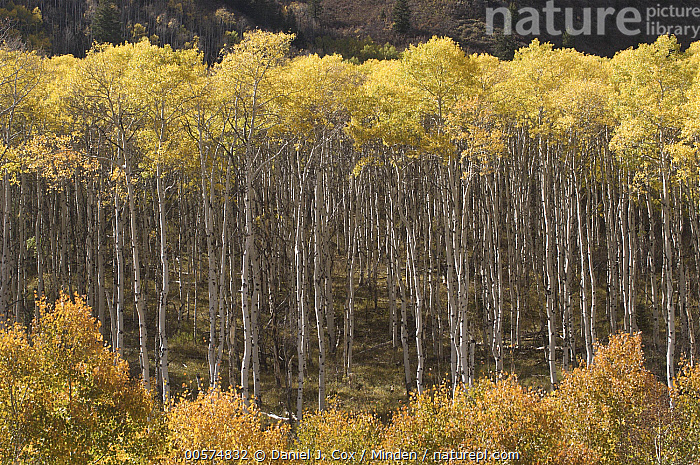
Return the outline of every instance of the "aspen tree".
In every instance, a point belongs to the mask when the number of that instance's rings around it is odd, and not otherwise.
[[[589,238],[584,234],[582,209],[581,205],[582,201],[578,179],[574,178],[576,196],[577,220],[577,228],[579,252],[580,264],[580,294],[582,321],[584,337],[584,343],[586,351],[586,363],[590,366],[593,362],[593,338],[591,330],[593,323],[589,309],[588,296],[588,289],[590,288],[588,271],[589,267],[588,261],[592,259],[588,254],[588,244]]]
[[[297,340],[298,374],[296,408],[296,417],[298,421],[302,421],[303,411],[303,395],[304,377],[306,366],[308,327],[307,302],[306,292],[307,288],[307,257],[305,233],[305,192],[304,186],[308,172],[305,170],[301,173],[297,173],[298,177],[292,197],[293,204],[295,208],[295,219],[296,225],[294,239],[295,291],[297,314]]]
[[[558,289],[556,277],[558,256],[556,245],[556,214],[553,193],[556,178],[558,161],[553,142],[552,124],[556,115],[553,103],[555,90],[565,81],[566,72],[570,69],[567,62],[568,55],[553,51],[551,44],[541,44],[536,39],[529,46],[517,52],[514,60],[508,66],[509,78],[499,85],[497,91],[499,96],[503,96],[503,100],[498,104],[499,110],[515,120],[526,138],[527,149],[535,161],[536,172],[539,177],[539,203],[541,207],[541,217],[543,250],[542,277],[546,299],[547,348],[545,352],[550,374],[550,383],[553,390],[557,382],[555,357],[557,332],[556,317],[556,293]]]
[[[401,268],[400,263],[399,250],[394,222],[394,215],[393,195],[389,197],[390,207],[390,219],[391,224],[390,229],[392,254],[391,255],[395,262],[393,266],[398,271],[397,276],[399,291],[401,300],[400,311],[401,322],[400,323],[400,336],[403,355],[404,377],[405,386],[407,395],[410,393],[412,384],[411,379],[408,338],[407,321],[407,305],[406,286],[400,272]]]
[[[256,139],[261,131],[270,123],[266,120],[267,105],[276,97],[278,90],[274,89],[273,80],[276,70],[286,62],[286,56],[293,36],[286,34],[273,34],[259,31],[246,34],[242,42],[234,46],[232,50],[215,69],[215,76],[219,83],[219,89],[227,92],[223,94],[229,109],[229,118],[226,123],[234,138],[232,145],[243,154],[244,183],[243,187],[244,229],[244,241],[241,280],[241,300],[244,330],[244,353],[241,370],[241,383],[244,397],[248,402],[249,390],[250,362],[254,356],[253,352],[258,350],[257,342],[254,337],[252,322],[257,320],[257,315],[251,315],[251,300],[253,296],[250,287],[252,276],[251,261],[254,254],[255,241],[253,219],[254,179],[258,171],[257,166],[263,164],[263,152],[257,148]],[[259,374],[254,374],[254,378],[258,378]]]
[[[168,345],[166,331],[166,315],[170,285],[170,263],[167,252],[169,239],[167,234],[166,209],[166,191],[163,168],[184,157],[182,145],[175,136],[185,109],[186,89],[193,83],[197,75],[202,73],[201,57],[194,49],[174,52],[168,47],[160,48],[141,42],[134,58],[135,63],[141,72],[146,85],[140,85],[137,91],[141,100],[146,103],[147,121],[143,130],[139,136],[139,141],[144,147],[149,161],[155,165],[157,216],[161,269],[161,278],[160,293],[158,300],[157,347],[157,357],[159,364],[160,389],[164,406],[168,406],[170,401],[170,384],[168,370]]]
[[[318,407],[321,411],[325,407],[326,359],[326,332],[324,328],[324,307],[329,323],[330,346],[334,345],[335,331],[331,307],[332,297],[329,267],[331,257],[327,256],[329,238],[326,233],[328,212],[332,203],[322,194],[327,190],[323,183],[332,165],[329,146],[348,118],[348,102],[351,93],[358,84],[359,76],[336,55],[322,58],[313,55],[293,60],[286,68],[284,80],[288,93],[280,100],[282,124],[273,128],[274,133],[294,142],[300,153],[295,156],[306,158],[299,159],[297,164],[303,168],[302,178],[308,176],[312,179],[307,183],[302,179],[299,196],[310,191],[308,203],[313,212],[311,216],[313,248],[308,251],[313,258],[312,280],[314,289],[313,296],[319,354],[319,386]]]
[[[571,173],[566,182],[567,188],[573,189],[572,197],[574,204],[571,213],[575,218],[573,227],[576,233],[579,256],[581,329],[583,335],[587,363],[592,364],[595,339],[595,276],[593,272],[592,247],[594,239],[591,235],[592,198],[591,193],[595,181],[593,172],[596,168],[596,157],[595,153],[600,135],[605,133],[606,128],[612,126],[611,109],[609,105],[608,69],[601,59],[576,54],[571,77],[571,84],[558,89],[556,94],[561,110],[556,123],[556,128],[567,141],[566,170]],[[569,241],[569,248],[572,252],[575,246]]]
[[[0,167],[2,171],[2,225],[0,229],[2,236],[2,249],[0,257],[0,327],[9,323],[12,304],[11,295],[11,251],[10,236],[14,235],[13,228],[17,227],[11,219],[15,216],[13,197],[11,186],[19,160],[16,148],[27,134],[21,129],[28,112],[27,104],[34,90],[40,83],[41,62],[35,53],[9,49],[3,44],[0,50]]]
[[[695,75],[691,86],[688,90],[687,114],[683,130],[684,146],[680,147],[677,159],[680,163],[684,176],[683,182],[689,213],[689,221],[693,242],[693,247],[696,277],[700,276],[700,175],[697,149],[700,132],[700,99],[697,94],[700,83],[698,65],[700,61],[700,44],[694,42],[686,52],[695,70]],[[698,354],[694,351],[690,353],[691,364],[695,363]],[[693,333],[696,329],[691,328],[691,337],[696,338]],[[700,287],[697,293],[700,297]]]
[[[645,167],[644,175],[648,177],[660,197],[662,218],[663,286],[664,311],[667,321],[666,354],[666,379],[668,386],[672,389],[675,375],[676,329],[676,309],[674,303],[673,269],[674,257],[672,231],[673,225],[672,198],[677,178],[674,167],[676,163],[672,156],[680,134],[678,112],[685,108],[687,92],[693,70],[682,53],[675,37],[661,36],[652,44],[642,44],[637,48],[618,53],[613,60],[613,82],[615,86],[617,100],[616,113],[620,121],[611,143],[611,148],[622,157],[626,157]]]
[[[357,236],[357,224],[358,218],[357,211],[357,193],[358,189],[356,180],[353,176],[345,190],[343,198],[346,211],[344,219],[344,232],[346,255],[347,285],[347,295],[345,305],[343,341],[343,368],[349,382],[353,379],[352,371],[353,367],[352,362],[352,356],[355,326],[355,266],[357,254],[358,241]]]
[[[134,92],[141,76],[136,61],[139,48],[148,47],[147,41],[140,44],[115,47],[109,45],[95,46],[75,70],[68,96],[70,106],[91,121],[97,131],[113,146],[115,154],[110,161],[113,167],[112,177],[116,180],[123,181],[129,213],[128,218],[133,274],[133,294],[139,329],[139,359],[143,384],[150,390],[150,371],[147,348],[147,329],[144,286],[140,261],[139,230],[137,223],[137,192],[134,188],[138,178],[138,151],[134,148],[137,136],[143,125],[146,112],[145,105]],[[115,188],[115,240],[118,249],[121,236],[119,216],[119,189]],[[119,278],[117,303],[121,301],[123,281]]]
[[[218,257],[219,251],[216,247],[216,229],[217,191],[216,180],[222,170],[221,140],[224,124],[221,120],[223,112],[221,99],[214,98],[217,82],[200,74],[199,79],[192,81],[187,92],[188,107],[183,122],[191,142],[196,148],[199,164],[198,174],[200,202],[201,208],[196,211],[198,221],[203,215],[203,228],[199,228],[193,228],[190,238],[192,250],[190,268],[194,268],[194,298],[193,333],[196,339],[198,314],[198,277],[200,273],[198,256],[199,232],[203,229],[206,247],[209,330],[209,340],[207,354],[210,387],[217,386],[219,379],[221,350],[217,350],[217,340],[220,348],[220,337],[217,337],[217,316],[220,312],[218,272],[219,268]],[[219,327],[220,336],[226,327],[220,318]],[[221,251],[226,251],[225,244],[222,244]],[[226,164],[230,165],[231,161],[227,159]]]
[[[459,48],[452,40],[433,38],[425,44],[409,48],[403,57],[401,71],[407,82],[409,95],[418,109],[421,117],[430,121],[429,126],[420,132],[425,139],[421,144],[430,153],[447,162],[454,153],[454,149],[445,130],[446,118],[462,94],[467,91],[468,86],[472,84],[476,66]],[[422,375],[423,371],[422,336],[422,299],[417,274],[414,267],[413,279],[416,292],[416,342],[418,349],[418,366],[417,371],[418,391],[422,392]],[[411,258],[414,264],[417,259],[415,252],[416,237],[412,232],[415,226],[406,224],[409,235],[408,247],[412,252]],[[460,351],[467,346],[469,338],[462,325]],[[453,316],[451,333],[453,342],[455,340],[457,320]],[[463,286],[458,290],[462,303],[467,291]],[[466,324],[466,313],[463,305],[459,320]],[[467,268],[460,268],[461,273],[468,273]]]
[[[457,378],[463,383],[473,386],[475,368],[473,363],[474,355],[475,336],[469,328],[467,309],[469,295],[470,269],[468,235],[471,221],[475,221],[481,209],[475,206],[480,196],[491,196],[485,208],[490,209],[489,220],[500,224],[500,219],[493,216],[493,202],[502,190],[495,183],[505,165],[501,158],[505,150],[503,129],[495,115],[493,87],[504,78],[497,59],[482,55],[470,57],[475,69],[472,86],[464,91],[448,115],[448,131],[460,153],[448,159],[446,166],[448,170],[448,189],[445,194],[452,196],[449,202],[452,211],[445,218],[451,217],[450,228],[446,228],[447,256],[452,255],[455,259],[448,259],[456,271],[457,283],[456,309],[450,312],[456,357]],[[474,238],[475,243],[490,240],[489,253],[494,253],[495,244],[492,227],[491,234],[481,240]],[[496,344],[491,348],[499,358],[502,353],[502,344]],[[502,319],[487,319],[498,324],[502,323]],[[486,332],[493,335],[493,327]],[[501,330],[496,327],[496,333],[501,334]]]
[[[321,255],[322,251],[321,238],[321,230],[323,218],[322,211],[325,210],[322,206],[322,176],[317,172],[314,187],[314,268],[313,272],[314,288],[314,303],[319,350],[319,378],[318,409],[323,410],[325,406],[325,379],[326,357],[325,334],[323,328],[323,321],[322,302],[323,294],[321,288],[322,283],[321,272]]]

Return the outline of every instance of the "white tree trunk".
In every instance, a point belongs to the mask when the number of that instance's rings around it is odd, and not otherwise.
[[[249,399],[249,387],[250,367],[253,347],[252,328],[249,303],[250,295],[249,285],[251,268],[250,263],[254,244],[253,239],[253,221],[251,201],[252,181],[252,166],[246,166],[246,175],[244,195],[244,213],[245,217],[244,236],[244,242],[242,263],[241,284],[241,306],[242,310],[244,347],[243,356],[241,363],[241,381],[242,395],[247,406]]]
[[[209,374],[209,382],[211,388],[215,387],[218,381],[218,373],[216,361],[216,323],[218,306],[217,265],[215,240],[213,203],[214,199],[214,189],[213,174],[208,175],[205,160],[201,157],[201,189],[204,211],[204,228],[206,241],[208,265],[208,293],[209,327],[209,339],[207,355]],[[207,187],[207,178],[209,182]]]
[[[306,307],[306,295],[305,297],[306,284],[304,242],[304,221],[302,192],[299,192],[297,211],[294,254],[295,258],[296,282],[296,294],[297,314],[298,318],[297,323],[297,344],[298,366],[297,401],[296,403],[297,420],[301,422],[303,415],[303,395],[304,377],[306,354],[307,322]]]
[[[584,236],[583,219],[581,212],[581,200],[579,180],[575,178],[574,180],[575,186],[577,215],[578,241],[580,260],[580,294],[582,321],[586,352],[586,363],[590,366],[593,361],[593,340],[591,332],[591,314],[588,301],[588,283],[589,277],[588,273],[589,265],[588,260],[591,259],[587,254],[589,237]]]
[[[160,370],[162,381],[162,400],[167,409],[170,403],[170,382],[168,368],[168,344],[166,330],[166,322],[167,302],[169,290],[169,266],[167,254],[167,226],[165,214],[165,194],[162,181],[162,173],[160,164],[157,164],[156,183],[158,202],[158,215],[160,238],[160,254],[162,274],[161,290],[160,291],[158,313],[158,329],[159,351]]]
[[[116,287],[114,298],[114,314],[112,319],[114,322],[112,339],[113,343],[113,349],[121,356],[123,356],[124,319],[123,315],[124,309],[124,260],[123,249],[124,245],[123,230],[119,193],[115,186],[114,199],[114,208],[115,212],[114,223],[114,231],[115,249],[117,274],[115,283]]]
[[[134,299],[138,316],[139,338],[139,359],[141,367],[142,376],[142,380],[147,390],[151,390],[150,377],[150,371],[147,348],[147,327],[145,307],[145,297],[142,292],[141,275],[139,255],[137,240],[139,236],[139,232],[136,222],[136,216],[135,195],[130,169],[127,164],[125,167],[125,177],[130,214],[130,235],[132,254],[132,261],[134,274],[133,283]]]
[[[322,229],[322,223],[325,219],[322,213],[325,209],[322,198],[322,186],[321,184],[322,174],[317,171],[314,192],[314,269],[313,273],[314,287],[314,302],[318,343],[319,347],[318,400],[318,409],[322,411],[325,407],[325,376],[326,362],[325,335],[323,323],[323,314],[322,265],[323,251],[321,227]]]
[[[673,257],[671,244],[672,240],[671,233],[671,216],[669,187],[670,163],[666,154],[662,154],[662,204],[663,226],[663,252],[664,280],[664,300],[667,319],[667,349],[666,353],[667,371],[667,384],[670,390],[673,388],[675,375],[675,344],[676,340],[675,319],[675,309],[673,301],[672,263]]]
[[[555,275],[554,262],[553,264],[555,250],[554,237],[554,226],[552,221],[549,191],[551,185],[549,169],[549,154],[547,149],[547,154],[546,159],[542,159],[541,189],[543,212],[544,231],[545,241],[545,283],[548,338],[548,349],[546,353],[550,376],[550,385],[552,390],[556,388],[557,380],[556,365],[555,361],[556,355],[556,326],[554,309],[555,305],[554,297]]]

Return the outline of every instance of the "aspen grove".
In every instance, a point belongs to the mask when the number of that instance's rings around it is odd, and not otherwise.
[[[464,53],[452,39],[438,38],[407,48],[398,59],[354,64],[339,57],[289,53],[293,35],[252,31],[208,68],[197,49],[175,50],[143,42],[94,46],[82,60],[69,56],[44,57],[20,49],[0,48],[0,325],[19,348],[24,328],[41,324],[46,302],[81,294],[97,321],[104,346],[137,368],[142,390],[158,397],[164,410],[174,409],[168,428],[182,432],[208,402],[202,397],[180,405],[171,382],[171,339],[185,334],[205,355],[208,371],[197,376],[200,394],[221,387],[213,401],[255,417],[250,428],[260,428],[260,398],[282,386],[288,394],[283,417],[299,424],[298,438],[314,449],[322,447],[325,424],[349,425],[355,448],[375,440],[395,448],[423,450],[425,431],[454,432],[443,444],[496,447],[449,416],[495,425],[510,413],[486,410],[471,418],[470,406],[510,402],[530,417],[496,445],[534,451],[526,463],[625,463],[635,444],[620,439],[612,449],[604,449],[577,416],[587,413],[582,392],[607,399],[616,395],[609,374],[630,371],[619,383],[638,393],[622,417],[652,451],[635,463],[647,463],[678,424],[646,430],[647,409],[688,415],[682,424],[700,428],[698,406],[678,392],[699,392],[696,370],[700,288],[700,42],[683,51],[672,35],[604,59],[534,41],[509,61]],[[374,302],[361,304],[381,329],[405,394],[419,400],[397,413],[384,432],[371,415],[342,413],[328,401],[327,381],[332,374],[352,384],[357,367],[358,309],[363,288]],[[509,378],[522,347],[534,350],[547,368],[544,401]],[[660,354],[661,382],[643,368],[642,336],[647,352]],[[265,444],[283,444],[287,429],[266,430]],[[409,419],[432,407],[436,416],[423,427]],[[536,424],[556,424],[562,433],[537,432]],[[615,419],[608,430],[623,436]],[[612,384],[593,388],[595,378]],[[520,433],[533,442],[517,442]]]

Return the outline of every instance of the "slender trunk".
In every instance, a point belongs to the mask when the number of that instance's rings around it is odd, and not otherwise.
[[[358,240],[357,235],[357,202],[355,188],[355,182],[353,177],[350,182],[349,188],[347,193],[348,199],[348,206],[346,218],[346,231],[347,271],[347,296],[345,309],[344,330],[344,371],[349,380],[352,378],[352,356],[354,333],[354,329],[355,291],[354,286],[355,260],[357,256],[357,244]]]
[[[3,203],[2,234],[2,253],[0,265],[0,330],[9,324],[9,299],[8,297],[10,284],[9,245],[11,226],[10,180],[8,172],[6,169],[3,178]]]
[[[331,202],[327,201],[324,204],[325,209],[324,213],[326,221],[322,222],[323,245],[324,267],[324,274],[323,279],[325,288],[324,299],[325,311],[329,341],[329,346],[331,354],[335,354],[338,344],[336,334],[335,314],[333,301],[332,278],[333,267],[332,266],[333,253],[330,248],[331,238],[331,229],[327,222],[331,215]],[[328,188],[325,194],[327,200],[330,195],[330,190]],[[327,176],[324,172],[324,180]],[[327,181],[324,185],[329,183]]]
[[[104,209],[102,205],[102,201],[100,195],[96,195],[97,220],[96,249],[96,257],[97,265],[96,269],[97,275],[96,280],[97,284],[96,289],[97,294],[96,298],[98,309],[98,317],[101,324],[100,330],[106,341],[107,335],[105,301],[105,281],[104,252],[105,244],[103,241],[104,219]],[[100,175],[99,184],[99,192],[102,192],[103,186],[103,182],[102,175]]]
[[[145,297],[142,293],[141,285],[141,266],[139,258],[139,252],[137,243],[139,231],[137,227],[136,220],[137,213],[135,203],[135,197],[134,188],[131,176],[130,168],[127,164],[125,171],[125,177],[130,215],[130,235],[134,276],[133,281],[134,291],[134,299],[138,317],[139,337],[139,360],[141,368],[142,380],[146,389],[150,391],[151,387],[150,380],[150,372],[147,347],[147,326],[145,306]]]
[[[159,351],[160,371],[162,382],[162,399],[164,406],[168,407],[170,403],[170,382],[168,368],[168,345],[166,329],[167,307],[167,302],[169,290],[169,266],[166,247],[167,247],[167,226],[165,214],[165,194],[163,186],[161,164],[156,164],[156,180],[158,204],[158,215],[160,238],[160,254],[162,274],[162,280],[158,306],[158,329]]]
[[[671,223],[671,213],[669,188],[670,162],[667,154],[662,154],[662,198],[663,236],[664,299],[667,322],[667,343],[666,358],[667,368],[666,372],[667,376],[667,384],[670,389],[673,389],[675,374],[675,344],[676,340],[675,319],[675,309],[673,301],[672,263],[673,259],[672,250]]]
[[[388,221],[391,223],[389,229],[391,248],[391,258],[395,261],[393,267],[396,272],[396,276],[401,300],[400,309],[400,337],[403,355],[404,367],[404,378],[407,397],[410,394],[411,388],[411,376],[408,339],[407,320],[407,299],[405,285],[402,276],[398,254],[399,250],[398,245],[398,240],[396,236],[394,221],[394,200],[392,195],[389,199],[390,208]]]
[[[460,357],[461,353],[459,341],[458,308],[457,299],[458,293],[455,275],[456,254],[454,245],[457,240],[457,225],[458,207],[456,189],[452,172],[452,166],[448,164],[446,179],[443,179],[443,197],[441,201],[443,208],[443,221],[445,241],[446,271],[445,277],[447,293],[449,329],[450,339],[450,355],[451,377],[453,389],[457,388],[458,384],[463,382],[464,375],[460,369],[463,365]]]
[[[112,319],[115,323],[113,326],[113,333],[112,337],[114,349],[120,356],[123,356],[124,318],[124,260],[123,249],[124,245],[123,230],[123,225],[121,216],[120,197],[117,186],[115,186],[114,199],[114,208],[115,212],[114,221],[114,230],[115,250],[117,269],[115,284],[116,288],[114,300],[115,300],[114,306],[110,306],[115,309]]]
[[[391,222],[387,219],[386,224],[387,231],[385,240],[387,251],[387,277],[386,279],[387,283],[388,301],[390,318],[389,333],[392,342],[392,346],[395,350],[399,345],[399,339],[396,297],[396,286],[395,259],[392,245],[390,240],[391,236],[389,229],[391,226]]]
[[[38,280],[37,285],[37,293],[39,297],[44,296],[44,264],[43,243],[42,236],[43,238],[42,228],[44,211],[43,213],[44,202],[42,194],[43,188],[38,172],[37,175],[37,214],[35,226],[35,240],[36,250],[37,272],[37,276]],[[38,313],[34,315],[38,318]],[[101,237],[100,233],[97,237]]]
[[[25,268],[26,240],[25,194],[26,184],[26,177],[25,173],[20,173],[20,189],[18,215],[19,243],[16,267],[17,274],[16,275],[15,312],[15,321],[19,323],[23,320],[24,308],[25,290],[26,286],[25,281]]]
[[[546,158],[542,160],[541,189],[542,197],[545,249],[545,285],[547,318],[548,338],[549,344],[546,352],[550,378],[550,385],[552,390],[556,388],[557,380],[556,365],[555,361],[556,353],[556,327],[554,311],[555,303],[554,297],[555,273],[553,260],[554,250],[554,225],[552,224],[550,200],[548,194],[551,185],[550,178],[550,158],[549,149],[547,148]]]
[[[204,215],[204,230],[206,238],[207,255],[208,263],[208,293],[209,327],[209,339],[207,355],[209,374],[210,387],[216,387],[218,380],[218,373],[216,359],[216,326],[218,306],[217,271],[217,262],[216,258],[217,252],[215,241],[214,222],[214,188],[213,172],[207,176],[207,168],[202,160],[201,172],[202,176],[201,183],[201,187],[203,199]],[[209,178],[208,187],[206,181],[207,177]]]
[[[591,332],[591,314],[588,301],[589,276],[588,273],[589,265],[588,261],[592,258],[587,254],[589,237],[584,235],[583,216],[582,218],[580,187],[579,180],[574,178],[576,197],[578,237],[578,242],[580,258],[580,294],[582,321],[586,352],[586,363],[590,366],[593,362],[593,340]]]
[[[242,311],[244,348],[241,366],[241,385],[243,397],[247,405],[249,401],[249,374],[252,355],[252,328],[250,310],[250,295],[249,284],[251,269],[251,257],[254,245],[252,207],[251,203],[253,170],[252,169],[252,160],[247,160],[246,165],[244,196],[244,213],[245,217],[244,232],[244,243],[242,263],[241,284],[241,305]]]
[[[254,243],[253,247],[251,261],[252,268],[253,292],[251,296],[251,327],[252,331],[251,338],[251,364],[253,380],[253,396],[259,405],[261,401],[260,360],[259,341],[259,325],[260,305],[262,296],[261,287],[261,273],[260,254],[258,249]]]
[[[302,420],[303,412],[303,395],[304,377],[306,354],[306,332],[307,328],[306,301],[305,290],[306,290],[305,257],[304,219],[303,208],[303,191],[300,187],[296,216],[295,246],[294,250],[296,278],[296,301],[298,314],[297,327],[298,382],[297,387],[297,398],[296,409],[298,422]]]
[[[318,397],[318,409],[322,411],[325,407],[325,361],[326,354],[325,343],[325,336],[323,324],[323,305],[322,278],[321,274],[323,245],[321,243],[322,238],[321,227],[322,223],[325,219],[321,212],[325,210],[322,199],[321,173],[317,171],[314,192],[314,269],[313,273],[314,287],[314,302],[316,321],[319,350]]]
[[[654,348],[658,350],[660,337],[660,321],[658,297],[657,280],[656,276],[658,272],[657,268],[656,255],[657,246],[655,216],[652,208],[651,199],[651,194],[648,193],[646,197],[647,203],[647,208],[649,223],[649,247],[647,260],[648,262],[649,276],[652,298],[653,338]]]
[[[590,312],[590,327],[591,339],[594,345],[597,341],[596,326],[596,297],[597,293],[596,288],[596,279],[594,269],[593,256],[592,252],[593,232],[595,229],[595,221],[590,189],[587,193],[587,213],[586,232],[587,242],[588,272],[590,280],[591,297]]]
[[[407,272],[410,272],[413,279],[413,290],[415,298],[415,307],[414,312],[416,329],[415,334],[417,357],[416,384],[418,394],[422,394],[423,390],[423,381],[425,357],[423,350],[423,297],[420,280],[416,263],[417,262],[416,243],[416,234],[412,223],[411,228],[407,229],[408,241]]]

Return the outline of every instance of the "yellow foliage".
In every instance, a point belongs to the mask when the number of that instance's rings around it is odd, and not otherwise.
[[[66,93],[75,68],[78,64],[79,60],[70,55],[63,55],[44,60],[43,72],[44,80],[40,86],[36,88],[34,92],[37,103],[36,108],[36,122],[42,126],[42,131],[60,134],[70,130],[79,120],[76,115],[67,104]]]
[[[513,61],[506,64],[507,78],[496,85],[494,90],[498,112],[506,117],[511,123],[527,127],[534,133],[547,133],[551,131],[561,109],[557,107],[556,97],[558,90],[567,83],[575,68],[577,52],[570,49],[554,50],[552,44],[548,43],[541,44],[536,38],[530,45],[517,51]]]
[[[297,57],[287,65],[280,76],[281,94],[279,114],[281,118],[280,124],[275,128],[277,132],[290,133],[294,137],[316,139],[336,128],[340,128],[349,118],[351,102],[355,91],[362,80],[361,76],[354,67],[347,63],[338,55],[327,56],[320,58],[316,55]]]
[[[483,171],[489,171],[492,163],[496,162],[497,158],[505,154],[505,136],[500,122],[495,114],[491,105],[479,97],[460,100],[448,117],[448,131],[457,142],[461,150],[461,157],[477,163],[481,166]]]
[[[640,335],[621,334],[612,338],[607,346],[598,345],[595,362],[591,367],[579,368],[566,376],[559,389],[551,395],[530,391],[520,386],[513,376],[494,381],[482,380],[472,388],[456,389],[454,393],[444,386],[414,397],[408,406],[395,414],[384,435],[381,447],[386,450],[415,451],[422,455],[427,450],[426,463],[441,463],[435,453],[455,451],[468,452],[482,450],[518,452],[518,460],[503,460],[498,463],[554,464],[571,465],[651,463],[657,444],[669,458],[672,451],[682,448],[662,445],[663,440],[671,444],[667,390],[643,366]],[[700,425],[700,409],[697,394],[700,390],[700,370],[686,371],[678,384],[683,387],[683,401],[678,400],[691,415],[683,417],[687,422],[676,422],[680,431]],[[687,457],[697,458],[697,446],[688,454],[689,440],[684,445]]]
[[[22,164],[31,172],[36,173],[46,180],[47,189],[63,189],[66,182],[70,183],[74,180],[77,173],[87,172],[92,176],[96,174],[98,164],[96,160],[90,159],[73,149],[74,142],[70,136],[58,136],[51,134],[38,135],[28,140],[21,148],[21,156]]]
[[[376,449],[380,441],[383,428],[375,416],[367,413],[353,413],[342,410],[334,405],[327,410],[310,414],[305,416],[297,434],[298,438],[297,448],[301,450],[321,451],[322,456],[326,458],[328,462],[338,462],[331,457],[334,450],[354,452],[359,453],[343,463],[360,463],[362,457],[359,451]]]
[[[621,333],[611,338],[607,346],[597,345],[594,362],[591,366],[577,368],[565,377],[555,395],[555,403],[562,413],[563,429],[567,442],[580,445],[595,452],[597,458],[594,463],[607,464],[635,464],[650,463],[655,449],[654,440],[654,429],[663,419],[664,412],[668,405],[668,394],[666,388],[645,368],[640,333],[635,334]]]
[[[353,138],[357,146],[378,142],[390,147],[394,146],[415,147],[419,146],[422,130],[419,115],[414,109],[411,91],[403,79],[400,64],[392,60],[382,61],[370,60],[363,65],[362,70],[368,75],[353,102],[352,111],[352,119],[348,127],[348,132]]]
[[[154,402],[142,385],[129,379],[127,363],[105,347],[97,323],[82,300],[76,296],[72,302],[64,293],[51,309],[43,299],[38,300],[40,319],[35,321],[28,336],[18,325],[0,332],[0,373],[3,383],[0,393],[0,460],[4,463],[42,463],[62,464],[91,463],[98,459],[103,463],[141,462],[156,457],[162,444],[163,425],[154,409]]]
[[[412,89],[418,104],[413,108],[438,118],[437,125],[443,124],[441,120],[458,99],[467,93],[469,86],[473,83],[476,67],[474,62],[471,58],[466,56],[459,46],[452,39],[432,37],[428,42],[414,46],[410,46],[404,53],[401,60],[401,66],[405,81]]]
[[[387,450],[428,451],[426,463],[442,463],[433,459],[435,453],[455,451],[469,452],[482,450],[501,451],[519,453],[516,460],[503,460],[498,463],[526,463],[535,464],[558,463],[559,450],[557,413],[548,400],[544,400],[536,393],[528,391],[520,386],[513,376],[495,381],[483,380],[473,388],[457,388],[453,397],[451,390],[444,386],[413,398],[409,406],[396,414],[386,433],[382,447]]]
[[[187,155],[194,152],[189,140],[182,137],[180,120],[184,117],[188,108],[187,104],[192,95],[191,88],[205,72],[201,54],[197,50],[189,49],[173,51],[169,46],[159,47],[149,44],[146,39],[135,45],[129,68],[132,73],[128,91],[132,94],[134,99],[145,104],[145,125],[137,135],[139,145],[148,157],[142,168],[155,172],[155,163],[170,166],[183,163],[191,158]]]
[[[274,425],[264,428],[261,413],[254,404],[246,406],[241,396],[233,392],[216,389],[201,394],[194,400],[182,399],[168,414],[168,425],[171,436],[172,450],[165,463],[172,464],[183,463],[192,463],[187,458],[190,450],[206,450],[225,451],[238,451],[237,455],[221,461],[224,463],[279,463],[283,461],[271,459],[271,450],[288,451],[288,427],[281,425]],[[266,458],[256,462],[254,454],[257,450],[264,451]]]
[[[687,134],[692,134],[693,126],[688,119],[688,113],[693,114],[693,101],[689,102],[690,90],[697,68],[692,52],[685,54],[680,51],[680,45],[674,36],[660,36],[653,44],[641,44],[636,48],[619,52],[611,62],[612,68],[611,81],[615,115],[619,121],[610,144],[611,149],[625,162],[639,170],[645,169],[650,183],[659,177],[659,169],[668,170],[664,159],[674,156],[674,164],[682,161],[693,152],[676,145],[685,143],[682,138],[684,128]],[[667,175],[673,183],[675,177],[671,169]]]
[[[674,388],[671,393],[673,409],[670,413],[670,419],[663,425],[659,425],[657,432],[658,441],[663,459],[668,463],[677,463],[700,464],[700,366],[691,366],[688,361],[683,361],[677,377],[674,381]]]
[[[459,100],[470,93],[476,82],[475,77],[478,67],[475,59],[466,55],[452,39],[434,37],[426,43],[409,47],[399,61],[369,61],[361,68],[367,75],[360,97],[356,99],[349,132],[355,139],[357,146],[378,141],[389,147],[402,147],[406,154],[416,152],[439,156],[444,159],[456,153],[452,137],[444,131],[447,117]]]
[[[382,166],[382,164],[377,158],[365,156],[358,160],[353,168],[352,172],[352,176],[358,177],[366,166]]]

